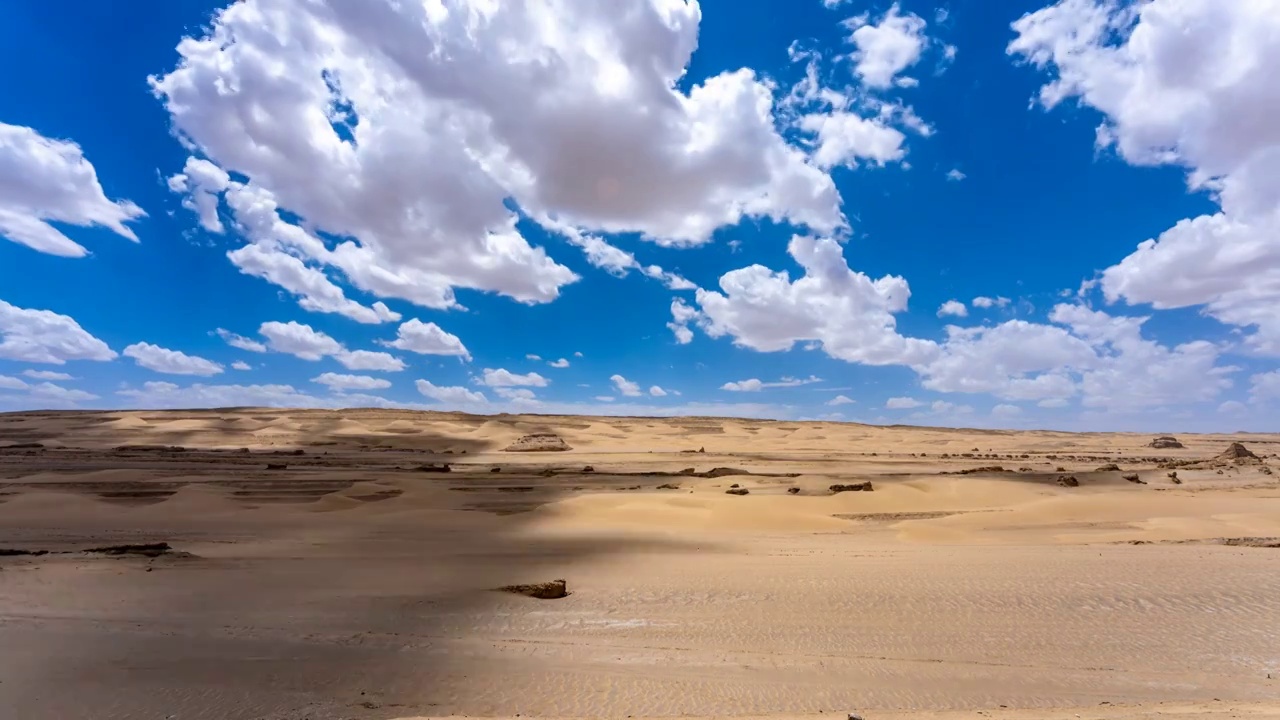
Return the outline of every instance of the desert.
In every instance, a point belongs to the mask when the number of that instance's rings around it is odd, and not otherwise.
[[[113,718],[707,717],[1022,718],[1248,718],[1280,715],[1280,485],[1274,475],[1278,435],[1176,435],[1178,447],[1161,447],[1153,435],[991,431],[707,418],[492,416],[401,411],[236,409],[203,411],[31,412],[0,415],[0,704],[8,717]]]

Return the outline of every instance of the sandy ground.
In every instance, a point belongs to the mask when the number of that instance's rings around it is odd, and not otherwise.
[[[484,417],[392,411],[295,411],[242,409],[221,411],[0,414],[0,716],[19,718],[205,718],[618,717],[867,718],[1028,720],[1280,718],[1280,475],[1280,435],[1181,436],[1185,449],[1153,450],[1146,435],[979,431],[697,418]],[[492,590],[501,585],[567,579],[570,596],[546,601]],[[516,454],[502,449],[535,431],[558,433],[572,450]],[[154,557],[85,552],[96,548],[162,541],[172,548]],[[1262,459],[1208,462],[1235,440]],[[829,486],[867,481],[874,491],[831,494]]]

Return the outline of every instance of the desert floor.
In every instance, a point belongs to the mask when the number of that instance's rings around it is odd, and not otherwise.
[[[8,718],[359,719],[433,716],[844,718],[1032,720],[1220,720],[1280,716],[1280,477],[1280,435],[1179,436],[1185,449],[1152,449],[1149,435],[1004,432],[701,418],[674,419],[464,415],[371,410],[299,411],[242,409],[217,411],[0,414],[0,716]],[[493,590],[499,586],[564,578],[571,595],[550,601]],[[538,432],[557,433],[572,449],[561,452],[505,452],[513,440]],[[1261,459],[1212,460],[1236,440]],[[170,550],[94,552],[93,548],[164,542]],[[867,481],[875,490],[832,494],[828,486]],[[714,476],[717,466],[751,473]],[[750,494],[725,494],[736,483]]]

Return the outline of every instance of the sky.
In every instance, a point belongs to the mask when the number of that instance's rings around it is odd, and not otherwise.
[[[1275,431],[1280,414],[1280,62],[1280,0],[1007,0],[510,0],[57,3],[0,2],[0,379],[0,408],[381,407],[499,412],[738,416],[975,427],[1159,431]]]

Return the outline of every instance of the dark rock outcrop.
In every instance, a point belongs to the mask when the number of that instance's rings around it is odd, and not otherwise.
[[[1162,436],[1154,439],[1148,445],[1153,448],[1162,449],[1179,449],[1184,448],[1184,445],[1174,437],[1170,436]]]
[[[874,490],[872,482],[866,480],[865,482],[846,484],[834,484],[828,487],[831,494],[836,494],[846,492],[855,492],[864,491],[869,492]]]
[[[1074,476],[1068,475],[1064,475],[1057,478],[1057,485],[1065,487],[1076,487],[1079,485],[1079,481]]]
[[[558,599],[566,597],[569,593],[567,589],[567,582],[561,578],[549,582],[503,586],[497,589],[502,592],[522,595],[536,599]]]

